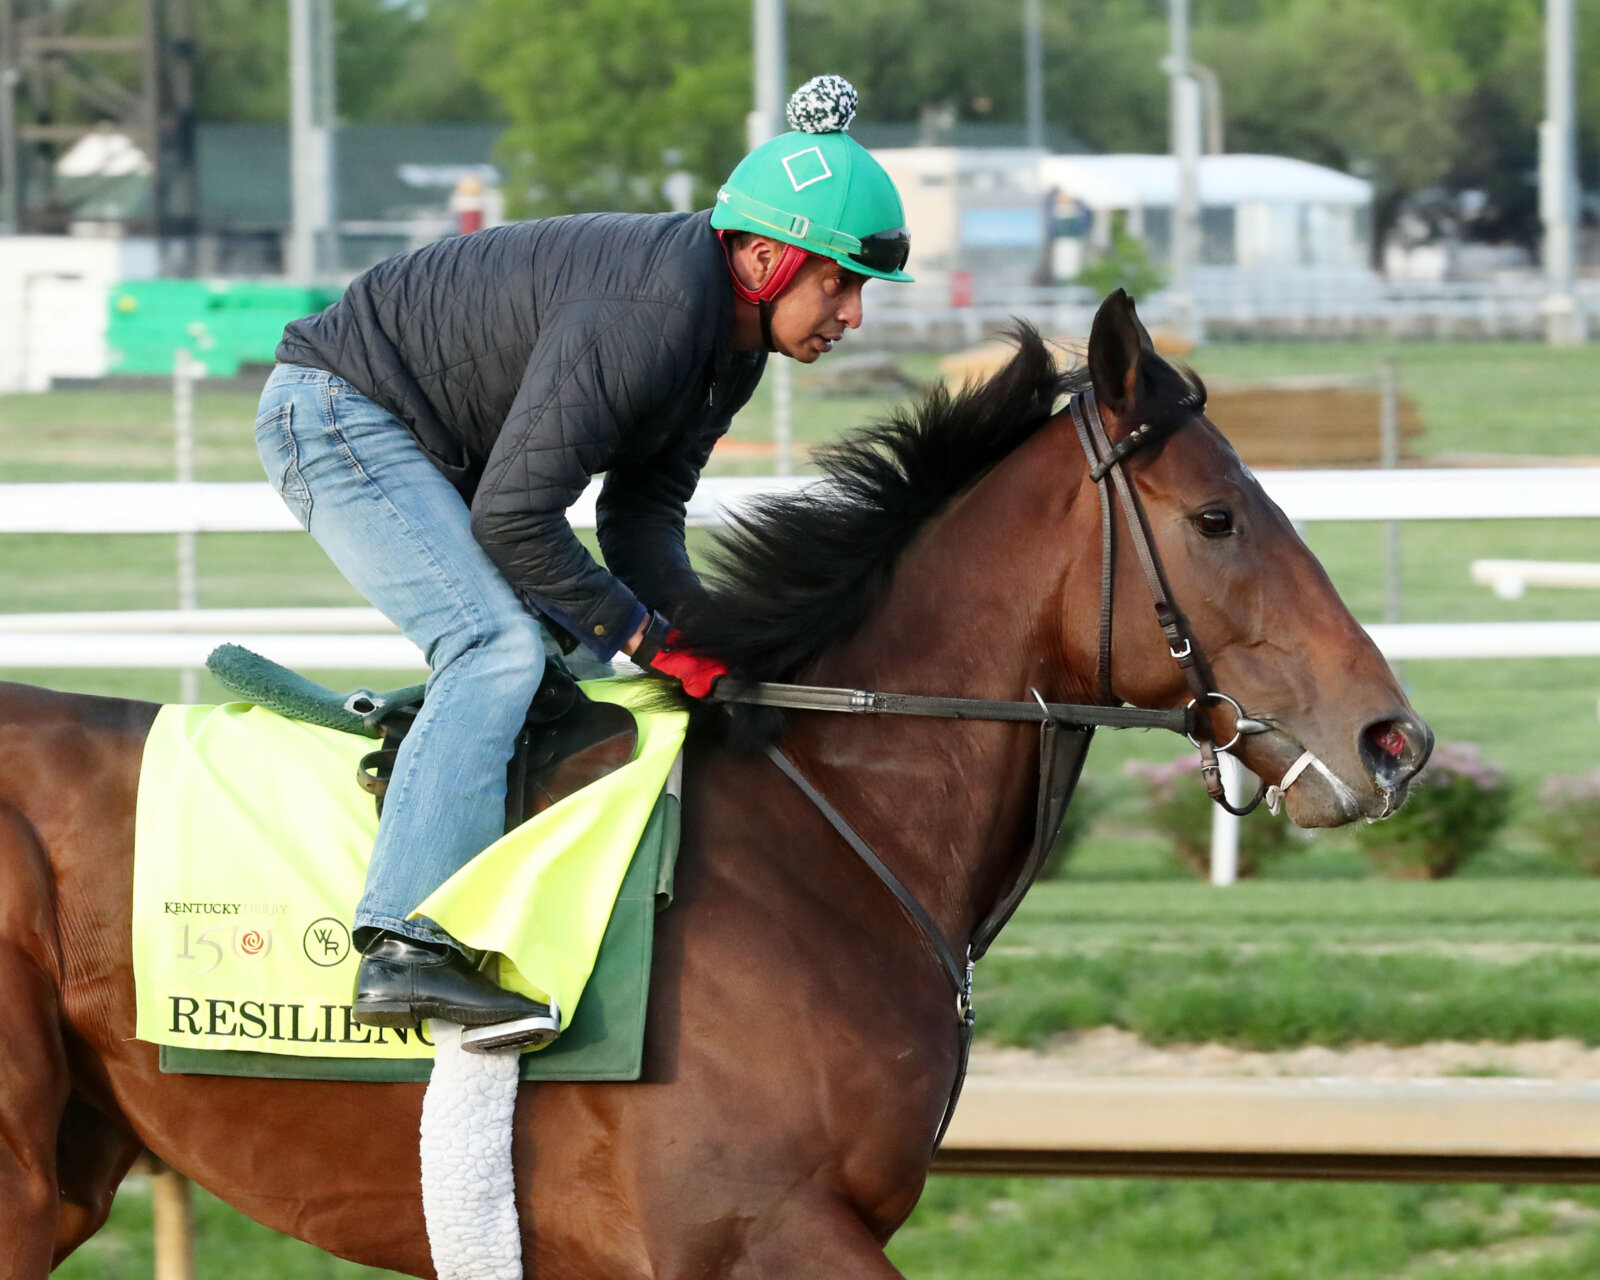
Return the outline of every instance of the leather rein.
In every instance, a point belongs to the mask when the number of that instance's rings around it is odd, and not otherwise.
[[[961,958],[917,898],[775,744],[766,746],[766,754],[890,891],[936,957],[956,993],[959,1061],[954,1084],[932,1148],[937,1150],[946,1133],[962,1089],[975,1025],[972,991],[973,969],[1041,873],[1078,781],[1095,727],[1162,728],[1185,734],[1201,752],[1203,777],[1210,797],[1236,816],[1248,813],[1262,801],[1265,785],[1245,808],[1234,808],[1225,795],[1217,753],[1231,748],[1243,734],[1267,731],[1268,726],[1245,716],[1237,702],[1205,687],[1192,634],[1173,606],[1148,535],[1142,504],[1122,469],[1125,458],[1161,437],[1144,423],[1113,447],[1102,423],[1092,389],[1075,394],[1068,404],[1100,498],[1102,522],[1102,583],[1097,671],[1101,692],[1110,705],[1048,703],[1034,688],[1031,701],[980,700],[766,682],[718,681],[710,697],[714,701],[836,713],[908,715],[964,720],[1038,723],[1040,727],[1040,774],[1033,843],[1011,886],[974,930]],[[1119,501],[1169,649],[1194,696],[1184,709],[1160,710],[1124,706],[1114,692],[1111,677],[1115,528],[1112,486]],[[1236,711],[1235,737],[1219,747],[1210,726],[1210,701],[1227,701]]]

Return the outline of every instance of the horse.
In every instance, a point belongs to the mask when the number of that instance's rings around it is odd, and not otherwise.
[[[676,903],[659,918],[643,1079],[634,1084],[524,1084],[516,1105],[513,1147],[525,1266],[547,1280],[797,1277],[880,1280],[899,1275],[883,1247],[918,1202],[960,1058],[950,987],[924,936],[824,816],[756,747],[773,742],[902,881],[955,950],[1006,889],[1030,843],[1038,764],[1030,725],[830,714],[697,704],[689,732]],[[734,678],[1020,701],[1043,698],[1176,709],[1195,697],[1157,618],[1139,603],[1146,575],[1126,553],[1103,567],[1121,602],[1107,631],[1111,669],[1101,671],[1102,517],[1091,461],[1059,397],[1092,393],[1129,480],[1206,685],[1241,706],[1253,730],[1234,747],[1248,769],[1277,782],[1308,752],[1320,762],[1287,786],[1287,813],[1301,826],[1329,826],[1392,813],[1431,747],[1431,735],[1303,542],[1205,415],[1203,383],[1157,355],[1130,299],[1118,291],[1096,312],[1084,367],[1064,374],[1037,333],[1020,325],[1011,362],[989,382],[934,394],[832,449],[821,486],[765,502],[723,538],[718,575],[681,617],[684,645],[726,661]],[[8,1044],[0,1060],[0,1276],[38,1278],[100,1228],[129,1163],[146,1150],[259,1222],[362,1264],[433,1276],[420,1199],[418,1133],[423,1086],[161,1075],[155,1046],[135,1040],[130,928],[134,807],[143,743],[155,705],[0,685],[0,1002]],[[1229,705],[1216,701],[1213,729],[1228,732]]]

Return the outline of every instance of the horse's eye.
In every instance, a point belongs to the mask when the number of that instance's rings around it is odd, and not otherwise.
[[[1211,508],[1200,513],[1196,520],[1196,526],[1204,536],[1216,538],[1228,536],[1234,532],[1233,518],[1230,512],[1221,508]]]

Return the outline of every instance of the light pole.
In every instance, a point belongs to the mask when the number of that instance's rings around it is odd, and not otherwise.
[[[1546,0],[1546,117],[1540,126],[1540,209],[1544,230],[1543,252],[1547,290],[1543,305],[1547,341],[1553,345],[1573,345],[1585,341],[1584,318],[1576,297],[1576,260],[1577,186],[1576,182],[1574,12],[1573,0]]]
[[[747,141],[751,150],[783,131],[785,98],[784,85],[786,76],[785,11],[783,0],[753,0],[754,107],[747,118]],[[773,437],[776,474],[789,476],[793,469],[793,370],[790,360],[779,358],[771,362]]]
[[[1197,256],[1199,213],[1198,173],[1200,144],[1200,87],[1189,71],[1189,0],[1170,0],[1171,51],[1166,65],[1171,81],[1171,145],[1177,172],[1176,192],[1172,210],[1169,297],[1172,310],[1172,325],[1179,340],[1197,344],[1202,338],[1201,325],[1194,299],[1192,272]]]
[[[1025,86],[1027,132],[1026,141],[1029,148],[1039,149],[1045,148],[1041,0],[1024,0]]]
[[[335,111],[334,38],[330,0],[289,0],[290,42],[290,78],[291,228],[288,248],[287,275],[297,283],[308,283],[331,272],[335,266],[333,248],[337,234],[334,224],[333,132]]]

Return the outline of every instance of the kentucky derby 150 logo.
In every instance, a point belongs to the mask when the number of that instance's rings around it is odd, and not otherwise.
[[[202,927],[191,935],[191,926],[185,923],[180,929],[181,941],[177,959],[200,962],[204,966],[196,970],[196,976],[206,975],[218,968],[226,956],[231,954],[242,959],[268,956],[272,951],[274,931],[270,926],[215,925]]]
[[[350,931],[342,921],[333,917],[322,917],[312,922],[307,928],[303,936],[303,948],[307,958],[320,967],[334,967],[348,956],[352,946]]]

